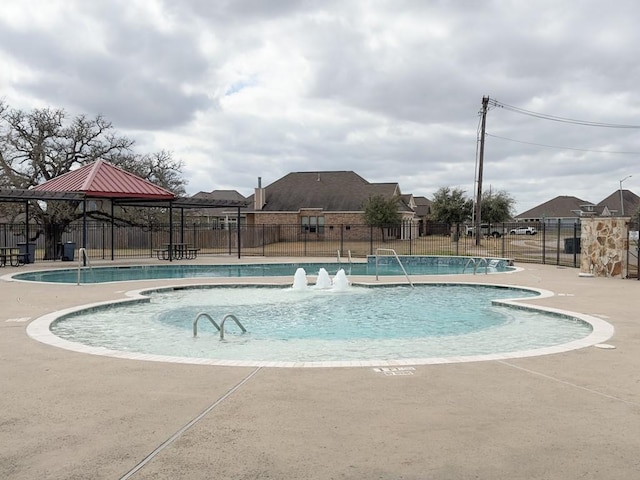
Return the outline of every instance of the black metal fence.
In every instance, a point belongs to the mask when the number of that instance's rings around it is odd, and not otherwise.
[[[478,243],[472,229],[461,225],[451,226],[429,222],[420,226],[408,223],[379,228],[366,225],[326,225],[314,228],[296,225],[266,225],[244,226],[227,230],[215,229],[199,224],[174,225],[171,243],[184,243],[199,249],[199,256],[216,255],[282,257],[345,257],[359,258],[375,254],[378,248],[393,249],[400,255],[486,256],[508,258],[518,262],[539,263],[578,267],[580,260],[580,223],[508,223],[484,226]],[[112,228],[109,223],[88,222],[85,230],[81,222],[67,227],[53,253],[44,233],[32,236],[40,227],[30,225],[30,248],[34,251],[35,261],[62,259],[67,245],[83,247],[85,233],[87,253],[91,259],[108,259],[154,258],[154,249],[162,248],[171,242],[169,225],[143,227],[119,226]],[[25,224],[0,224],[0,246],[21,246],[26,249]],[[535,233],[521,229],[521,227],[534,227]]]

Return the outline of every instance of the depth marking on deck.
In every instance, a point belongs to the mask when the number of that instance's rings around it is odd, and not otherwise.
[[[4,322],[10,323],[8,322],[15,322],[17,323],[22,322],[26,322],[30,320],[30,317],[23,317],[19,318],[14,318],[8,319]]]
[[[377,367],[372,370],[377,373],[382,373],[387,376],[409,375],[413,375],[414,370],[415,372],[415,367]]]

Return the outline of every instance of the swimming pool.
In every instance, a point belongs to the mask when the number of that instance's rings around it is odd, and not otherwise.
[[[80,283],[99,283],[144,280],[184,278],[204,278],[293,276],[297,268],[303,268],[308,273],[313,275],[323,268],[333,275],[340,269],[345,269],[349,275],[373,275],[377,273],[382,276],[403,275],[403,270],[393,257],[380,257],[377,268],[373,257],[369,257],[367,262],[346,264],[342,263],[288,263],[266,264],[234,264],[200,265],[187,264],[116,266],[87,268],[81,269]],[[448,257],[412,256],[402,258],[403,266],[409,275],[473,274],[477,263],[484,261],[477,271],[483,273],[495,273],[513,271],[506,259],[478,259],[471,257]],[[77,268],[42,271],[33,271],[12,275],[13,280],[61,283],[75,283],[79,280]]]
[[[33,338],[67,348],[96,354],[151,360],[220,365],[305,366],[406,365],[506,358],[556,353],[598,343],[612,336],[612,328],[605,322],[592,317],[535,309],[519,304],[517,299],[552,294],[544,291],[491,285],[434,283],[421,285],[373,287],[351,286],[345,291],[308,288],[298,292],[293,288],[238,285],[232,288],[219,286],[194,286],[131,292],[134,299],[123,303],[94,305],[44,317],[30,324],[28,331]],[[223,315],[231,313],[240,319],[249,332],[243,335],[234,325],[227,324],[225,340],[221,341],[218,333],[208,322],[200,321],[198,336],[193,336],[193,322],[199,312],[207,312],[219,322]]]

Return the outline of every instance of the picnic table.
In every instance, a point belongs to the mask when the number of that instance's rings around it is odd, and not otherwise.
[[[186,259],[195,259],[200,249],[199,248],[195,248],[191,245],[186,243],[173,243],[171,244],[164,244],[164,248],[154,249],[154,252],[159,260]]]
[[[17,267],[23,265],[28,262],[28,253],[21,253],[20,248],[18,247],[0,247],[0,267],[6,266],[8,259],[9,265]]]

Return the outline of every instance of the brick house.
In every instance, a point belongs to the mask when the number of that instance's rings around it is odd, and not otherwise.
[[[260,177],[254,194],[248,198],[247,225],[288,225],[300,227],[289,229],[292,241],[304,236],[314,236],[321,240],[324,235],[334,234],[336,229],[340,229],[342,235],[354,238],[361,236],[357,232],[364,224],[364,206],[370,197],[380,195],[386,198],[399,197],[398,210],[402,217],[403,227],[396,231],[387,231],[389,237],[402,238],[414,238],[418,236],[418,218],[415,210],[416,206],[412,195],[402,195],[398,183],[371,183],[352,171],[318,171],[314,172],[292,172],[263,188]]]
[[[515,220],[519,222],[550,222],[573,223],[584,217],[603,216],[621,216],[621,199],[624,203],[624,211],[627,216],[636,215],[640,207],[640,197],[628,190],[616,190],[607,197],[596,204],[571,196],[558,196],[516,216]]]
[[[230,206],[228,207],[207,207],[198,209],[194,209],[188,213],[190,222],[197,223],[201,225],[205,225],[213,229],[219,229],[226,230],[235,228],[238,220],[237,208]],[[247,200],[244,196],[235,190],[214,190],[210,192],[198,192],[191,198],[223,203],[226,202],[246,202]],[[241,224],[246,224],[246,216],[244,210],[240,213],[240,220]]]

